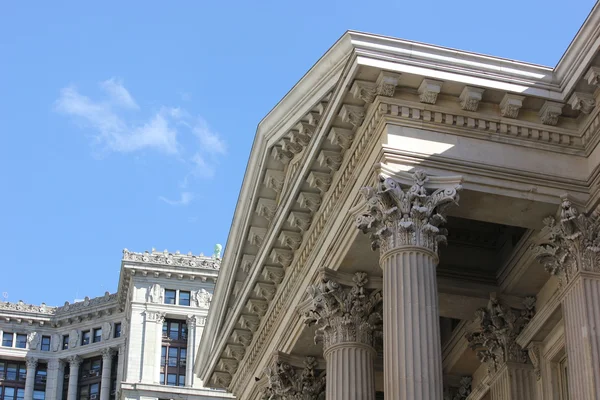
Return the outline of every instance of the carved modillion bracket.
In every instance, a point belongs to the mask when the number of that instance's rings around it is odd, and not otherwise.
[[[421,83],[418,89],[419,96],[420,102],[430,104],[435,104],[437,100],[438,94],[440,93],[443,82],[431,79],[424,79]]]
[[[510,118],[516,119],[523,104],[524,96],[521,96],[507,93],[503,98],[500,104],[501,115],[505,117]]]

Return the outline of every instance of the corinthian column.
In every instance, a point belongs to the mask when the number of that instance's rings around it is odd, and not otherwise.
[[[380,248],[380,265],[383,270],[383,285],[384,307],[383,317],[384,331],[384,384],[386,397],[399,400],[440,400],[443,395],[442,363],[436,270],[438,243],[446,240],[445,231],[438,227],[445,222],[444,211],[446,207],[458,201],[459,178],[449,185],[449,179],[442,179],[433,192],[424,187],[430,178],[422,171],[416,171],[413,176],[414,184],[405,192],[394,178],[381,178],[378,186],[361,189],[367,201],[367,211],[357,218],[358,229],[371,234],[372,249]]]
[[[315,341],[322,341],[327,366],[326,373],[326,400],[375,400],[375,391],[373,362],[376,352],[373,346],[374,332],[381,323],[381,309],[382,297],[380,291],[368,292],[365,287],[368,281],[367,274],[359,271],[353,278],[354,285],[350,288],[345,288],[335,281],[325,280],[307,289],[312,301],[312,307],[306,314],[306,323],[317,326]]]
[[[78,385],[79,369],[82,362],[83,361],[81,357],[74,355],[76,356],[71,356],[67,359],[69,363],[69,380],[68,385],[67,400],[77,400],[78,396]]]
[[[466,335],[470,347],[475,350],[480,361],[487,364],[491,380],[490,386],[491,400],[535,400],[536,386],[535,371],[533,366],[530,362],[527,350],[522,349],[516,342],[516,338],[533,316],[534,312],[535,298],[526,297],[523,310],[514,310],[502,304],[495,298],[491,299],[487,307],[479,309],[476,314],[478,326],[477,330]]]
[[[536,256],[550,274],[558,276],[562,303],[562,308],[565,324],[566,348],[569,362],[568,375],[568,387],[570,399],[596,400],[600,389],[600,218],[596,211],[590,217],[579,213],[567,198],[562,200],[560,220],[548,216],[544,221],[545,227],[542,232],[542,243],[536,250]]]
[[[109,348],[105,348],[101,350],[102,358],[102,374],[101,379],[100,400],[109,400],[110,396],[111,382],[111,376],[112,360],[115,353],[113,349]]]
[[[33,400],[33,395],[35,380],[36,369],[38,364],[38,359],[33,357],[26,357],[26,376],[24,396],[25,400]]]
[[[317,360],[313,357],[307,357],[304,361],[304,369],[300,369],[283,360],[276,360],[273,366],[266,369],[266,374],[268,378],[268,386],[264,394],[264,398],[269,399],[293,400],[297,399],[310,400],[317,400],[322,399],[325,391],[325,377],[318,373],[317,368]]]

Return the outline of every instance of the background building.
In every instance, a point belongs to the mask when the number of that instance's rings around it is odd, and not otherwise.
[[[556,67],[542,66],[358,32],[346,32],[259,124],[238,202],[196,371],[211,386],[230,389],[241,400],[286,399],[370,400],[380,396],[394,400],[534,400],[596,400],[600,398],[600,150],[600,8],[597,4]]]
[[[33,399],[62,400],[163,399],[207,399],[232,397],[222,391],[206,389],[192,371],[198,345],[205,323],[220,265],[218,255],[211,257],[155,252],[135,253],[124,250],[117,293],[81,301],[57,307],[28,305],[20,301],[16,303],[0,302],[0,400]]]

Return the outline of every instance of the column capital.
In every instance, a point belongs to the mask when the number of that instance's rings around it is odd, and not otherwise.
[[[583,271],[600,273],[600,217],[596,211],[588,216],[579,212],[569,199],[563,197],[560,209],[560,219],[551,216],[544,219],[544,227],[538,239],[538,245],[533,247],[534,254],[537,259],[551,275],[556,275],[559,279],[559,284],[562,288],[571,281],[578,273]]]
[[[31,368],[35,369],[37,367],[38,363],[38,358],[34,357],[26,357],[26,365],[27,369]]]
[[[368,282],[368,275],[364,272],[357,272],[353,278],[353,286],[345,287],[332,280],[324,279],[320,282],[309,287],[307,291],[312,303],[311,309],[305,313],[305,323],[309,325],[316,325],[315,341],[323,341],[323,345],[326,352],[333,345],[344,343],[359,343],[373,347],[373,335],[382,327],[382,295],[380,290],[369,291],[364,287]]]
[[[108,347],[100,350],[101,356],[102,354],[103,361],[106,360],[110,361],[113,357],[115,354],[115,349]]]
[[[475,350],[480,361],[487,364],[489,373],[494,373],[499,370],[501,366],[507,363],[514,363],[529,364],[529,359],[527,349],[522,349],[516,342],[516,338],[531,319],[535,313],[535,297],[527,297],[524,302],[524,310],[515,310],[500,303],[498,299],[492,298],[486,307],[480,308],[476,313],[477,329],[465,335],[471,349]]]
[[[356,218],[357,227],[364,233],[369,233],[373,249],[381,248],[382,257],[389,251],[403,247],[420,247],[437,254],[438,243],[446,241],[446,230],[439,227],[446,222],[445,211],[451,204],[458,204],[459,196],[458,192],[462,189],[459,178],[453,179],[429,177],[423,170],[416,170],[412,175],[413,184],[407,189],[402,189],[400,181],[396,178],[380,176],[378,184],[374,187],[363,187],[361,192],[366,201],[366,211]],[[430,188],[428,182],[433,179],[437,180],[436,189]]]
[[[313,357],[306,357],[304,364],[304,368],[300,370],[294,367],[285,361],[277,360],[272,367],[267,368],[265,372],[268,378],[268,386],[265,392],[264,399],[277,400],[316,399],[324,398],[325,393],[326,379],[324,374],[319,374],[316,369],[317,365],[317,360]]]
[[[58,369],[64,366],[65,362],[64,360],[55,358],[56,359],[52,359],[48,360],[48,368],[50,369],[55,368],[53,369]]]
[[[70,366],[71,367],[79,367],[81,364],[83,360],[80,356],[76,355],[72,355],[74,356],[70,356],[66,359]]]

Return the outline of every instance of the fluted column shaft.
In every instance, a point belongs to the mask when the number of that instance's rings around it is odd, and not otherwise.
[[[114,354],[114,350],[106,348],[102,352],[102,371],[100,393],[100,400],[109,400],[110,396],[111,382],[111,377],[112,361]]]
[[[380,262],[383,272],[383,287],[384,363],[384,385],[386,397],[399,400],[440,400],[443,396],[442,359],[436,269],[438,261],[437,255],[428,249],[414,246],[397,247],[382,255]]]
[[[569,363],[568,368],[568,387],[570,398],[581,400],[595,400],[600,393],[600,277],[595,274],[580,274],[567,288],[562,304],[565,323],[566,349]]]
[[[156,322],[155,333],[155,354],[154,367],[155,369],[154,374],[154,378],[153,383],[165,383],[160,381],[161,360],[162,352],[162,331],[164,320],[164,315],[158,315]]]
[[[69,379],[67,396],[67,400],[77,400],[78,396],[78,383],[79,371],[82,360],[79,356],[74,356],[68,358],[70,371],[69,374]]]
[[[536,383],[535,374],[532,366],[528,364],[506,363],[497,371],[493,378],[490,388],[491,400],[536,400]]]
[[[375,395],[374,371],[373,362],[376,352],[372,346],[359,343],[343,343],[332,346],[326,350],[324,355],[326,360],[326,400],[375,400]]]
[[[26,360],[26,376],[24,396],[24,400],[33,400],[33,393],[34,389],[35,379],[36,370],[38,362],[37,358],[29,357]]]
[[[64,375],[64,363],[59,359],[52,359],[48,361],[47,380],[45,391],[45,400],[62,400],[62,382]],[[60,391],[59,388],[59,383],[60,385]]]
[[[193,375],[194,353],[196,345],[195,337],[196,335],[196,322],[197,318],[194,316],[188,316],[187,321],[188,336],[187,341],[187,354],[186,365],[185,386],[189,387],[193,387]]]

